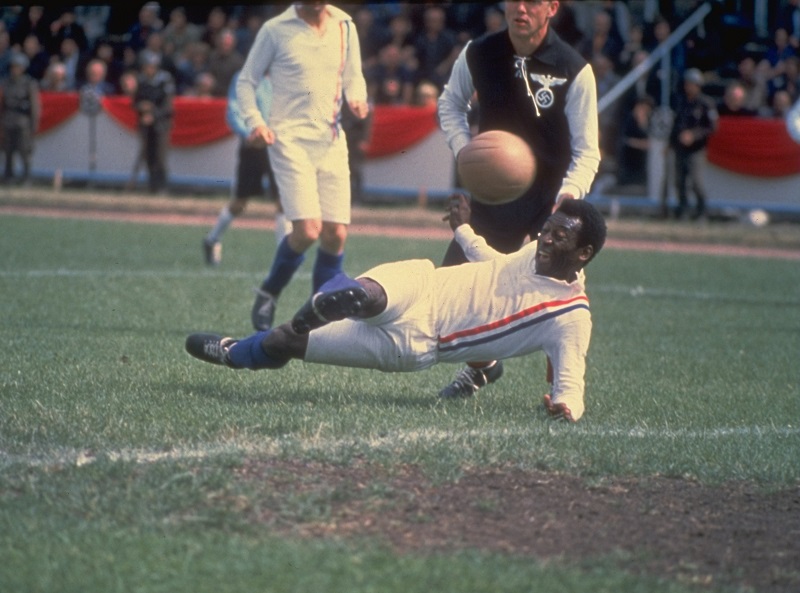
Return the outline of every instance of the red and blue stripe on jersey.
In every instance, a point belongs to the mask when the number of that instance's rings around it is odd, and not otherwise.
[[[440,352],[450,352],[499,340],[516,334],[544,322],[558,317],[579,309],[589,310],[589,302],[585,293],[569,299],[549,301],[540,303],[503,318],[471,328],[464,329],[444,336],[440,336],[438,340]]]

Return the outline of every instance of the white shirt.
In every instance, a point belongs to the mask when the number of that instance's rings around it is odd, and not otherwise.
[[[438,359],[442,362],[456,362],[505,359],[543,350],[550,359],[554,370],[552,397],[555,403],[566,403],[576,420],[583,414],[585,359],[589,346],[592,323],[582,270],[573,283],[535,274],[536,242],[531,242],[515,253],[504,255],[494,250],[466,224],[456,228],[455,236],[471,263],[435,269],[436,294],[458,294],[461,298],[434,304],[438,333]]]
[[[328,139],[339,133],[340,111],[344,95],[351,101],[367,101],[367,90],[362,71],[359,41],[353,21],[345,12],[333,6],[327,5],[328,16],[322,31],[318,32],[299,17],[293,4],[286,11],[263,24],[250,50],[237,82],[236,92],[247,127],[251,131],[266,124],[278,135],[290,135],[294,138],[315,139]],[[273,102],[269,122],[264,121],[256,101],[256,89],[265,74],[269,74],[273,87]]]

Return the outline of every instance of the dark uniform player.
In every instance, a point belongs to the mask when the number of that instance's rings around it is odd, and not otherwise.
[[[138,115],[138,121],[149,177],[148,185],[150,193],[158,193],[166,190],[167,178],[167,156],[169,144],[169,137],[173,120],[173,101],[176,91],[173,78],[167,71],[160,68],[161,60],[159,55],[149,50],[143,50],[141,54],[141,70],[134,98],[134,107]]]
[[[527,238],[536,238],[547,218],[564,198],[582,199],[588,193],[599,165],[596,83],[590,65],[548,26],[560,7],[558,1],[505,2],[506,29],[472,41],[460,53],[438,104],[440,124],[455,156],[471,140],[468,115],[476,98],[478,132],[502,130],[518,134],[530,144],[537,161],[537,177],[529,191],[511,203],[493,206],[477,203],[472,204],[472,224],[476,233],[484,237],[489,245],[504,254],[519,250]],[[446,398],[468,396],[499,377],[503,370],[500,363],[476,362],[459,371],[454,381],[439,393]],[[443,261],[445,266],[463,263],[467,260],[455,240],[449,246]]]
[[[279,205],[275,220],[275,227],[278,244],[291,230],[291,224],[286,221],[281,210],[277,185],[269,160],[266,145],[261,142],[253,142],[248,139],[249,131],[246,126],[236,94],[236,86],[239,75],[237,71],[230,83],[227,100],[226,119],[229,126],[240,138],[235,181],[232,198],[221,210],[214,225],[203,239],[203,247],[206,263],[210,265],[217,265],[221,262],[222,252],[221,238],[233,220],[244,212],[250,197],[264,195],[263,176],[268,176],[270,198]],[[256,102],[264,118],[268,119],[271,110],[272,94],[272,86],[269,77],[264,77],[256,89]]]
[[[14,154],[18,153],[22,162],[22,170],[21,183],[29,183],[30,161],[33,149],[33,138],[39,124],[41,109],[38,83],[24,72],[28,66],[28,59],[23,53],[14,53],[10,61],[10,74],[0,87],[0,120],[2,124],[2,141],[5,159],[4,182],[10,182],[14,177]]]
[[[684,73],[684,92],[679,99],[669,142],[675,154],[675,163],[676,183],[679,202],[675,209],[675,217],[681,219],[688,207],[688,192],[690,184],[696,199],[696,207],[691,217],[696,219],[705,215],[706,193],[702,179],[703,169],[704,151],[709,139],[715,128],[718,117],[714,101],[702,93],[703,77],[702,72],[692,67]]]

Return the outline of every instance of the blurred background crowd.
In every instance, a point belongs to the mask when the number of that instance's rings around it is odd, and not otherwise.
[[[82,5],[61,7],[12,5],[0,8],[0,81],[8,77],[13,63],[24,64],[26,73],[46,92],[76,92],[88,83],[108,94],[132,94],[145,56],[158,55],[160,67],[173,76],[177,96],[226,97],[231,79],[241,67],[262,22],[286,9],[286,4],[201,6],[148,2],[144,4]],[[719,114],[782,117],[800,97],[800,0],[712,0],[710,14],[671,53],[671,76],[665,77],[656,66],[601,115],[601,146],[604,168],[617,169],[625,135],[645,131],[653,108],[666,96],[661,81],[670,80],[666,94],[671,99],[679,92],[684,71],[698,68],[703,74],[703,91],[718,102]],[[386,2],[370,4],[335,4],[354,16],[360,38],[364,70],[372,103],[394,105],[428,104],[435,102],[446,81],[455,58],[469,39],[505,27],[502,3],[437,2],[433,3]],[[559,34],[582,53],[593,67],[601,97],[670,35],[677,25],[705,1],[628,0],[576,1],[563,0],[554,26]]]

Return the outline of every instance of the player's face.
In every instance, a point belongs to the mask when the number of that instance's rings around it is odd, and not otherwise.
[[[297,3],[298,7],[298,10],[306,14],[318,14],[322,12],[326,7],[326,3],[312,0],[305,0]]]
[[[536,263],[536,270],[538,274],[568,281],[573,280],[577,271],[582,267],[583,262],[584,248],[578,247],[578,238],[582,225],[580,218],[567,216],[558,210],[548,218],[539,235],[535,259]]]
[[[505,16],[509,31],[512,36],[527,38],[539,36],[549,20],[557,13],[559,1],[537,0],[505,3]]]

